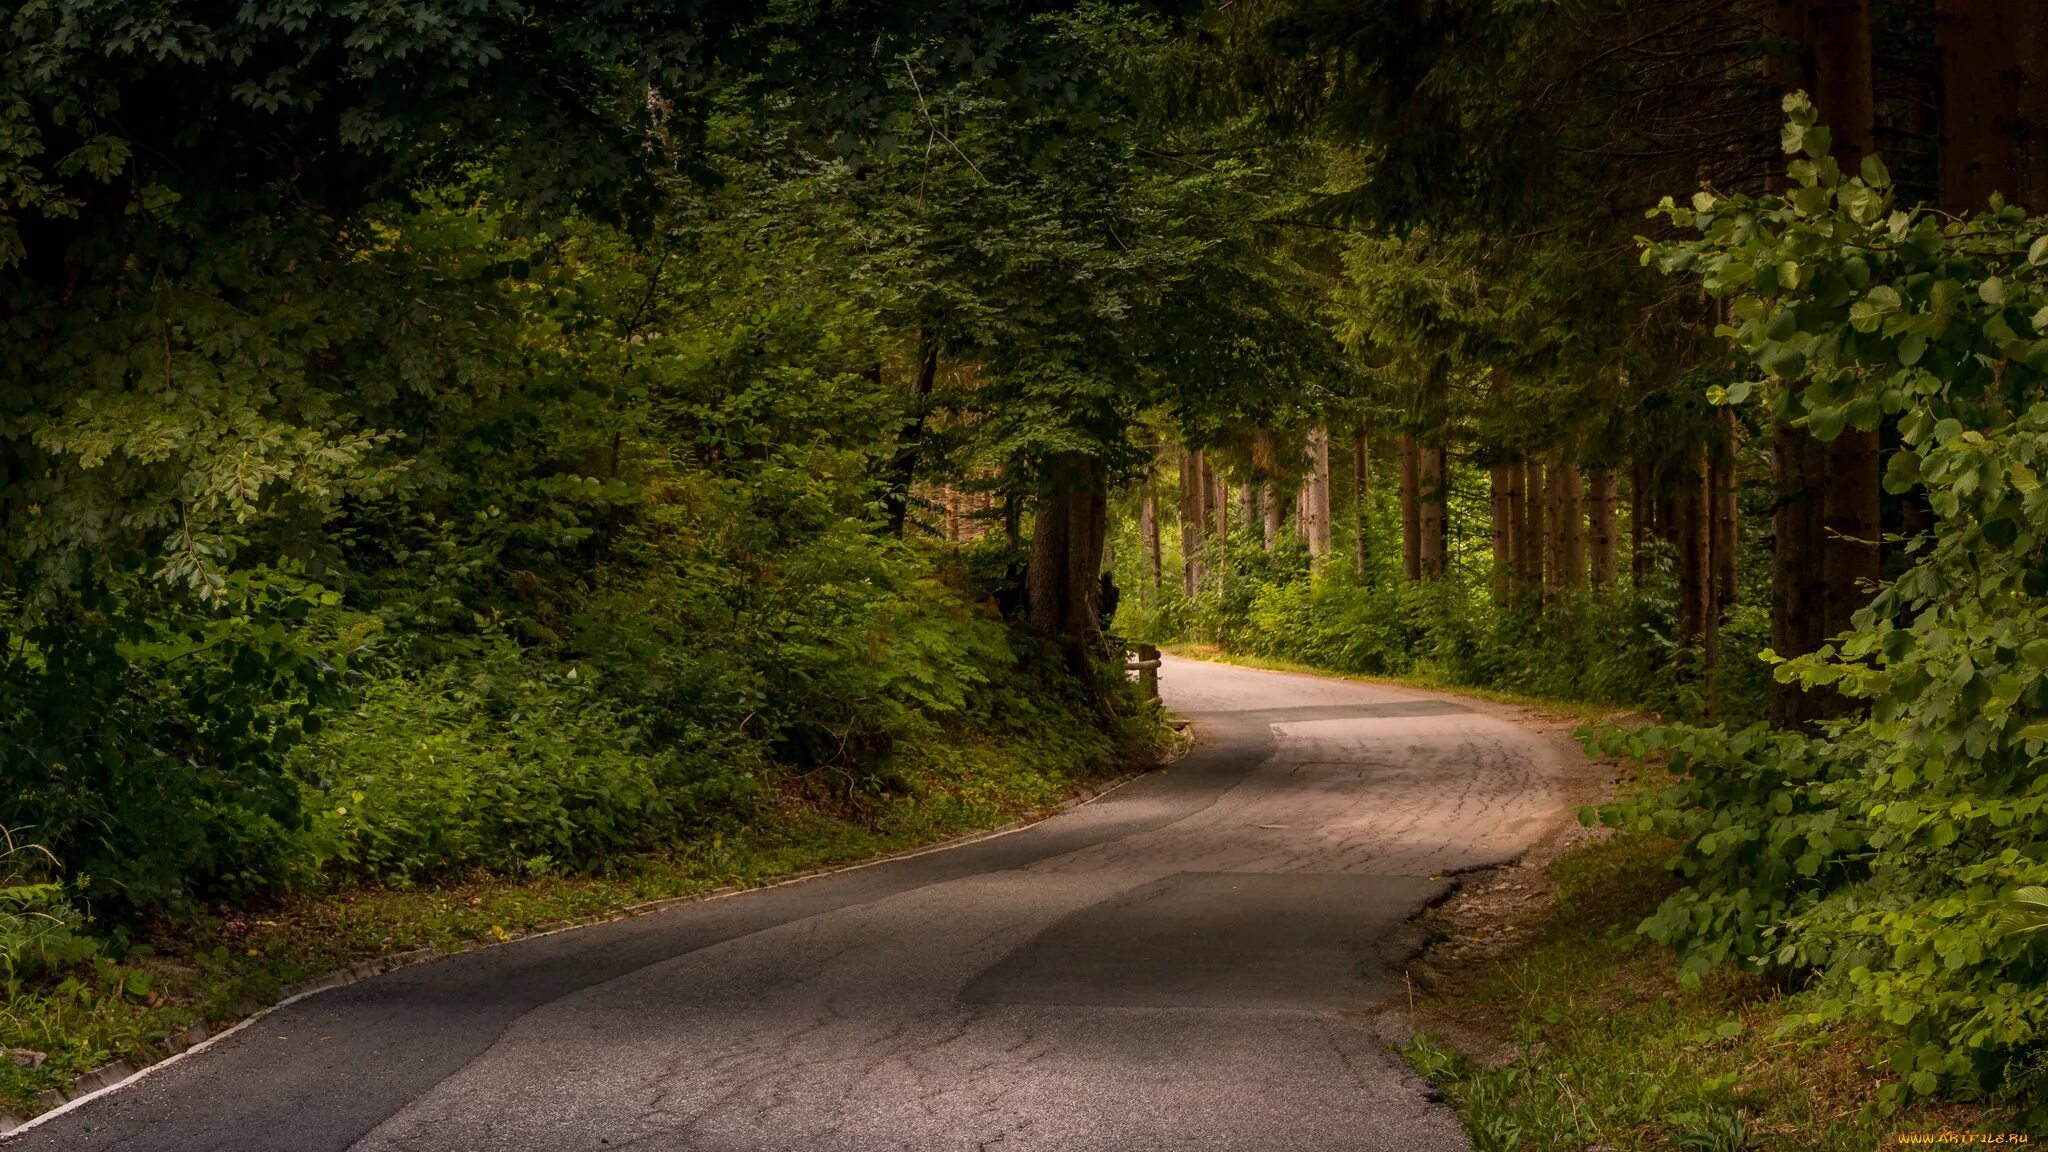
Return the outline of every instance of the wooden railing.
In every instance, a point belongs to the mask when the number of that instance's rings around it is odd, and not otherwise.
[[[1161,662],[1158,647],[1148,644],[1138,644],[1131,647],[1130,652],[1135,655],[1135,659],[1128,659],[1124,667],[1127,672],[1137,671],[1139,682],[1147,697],[1155,700],[1159,698],[1158,671]]]

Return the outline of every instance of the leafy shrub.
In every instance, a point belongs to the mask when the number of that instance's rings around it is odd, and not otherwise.
[[[57,859],[43,846],[16,841],[10,832],[0,828],[0,986],[13,994],[24,976],[82,961],[93,952],[91,944],[76,933],[83,920],[68,902],[66,884],[56,877]]]
[[[1786,145],[1799,151],[1787,195],[1723,198],[1707,192],[1664,212],[1701,238],[1652,247],[1645,256],[1669,272],[1695,272],[1730,303],[1738,348],[1766,379],[1732,386],[1716,398],[1736,404],[1763,390],[1779,413],[1826,438],[1895,417],[1902,442],[1885,471],[1891,492],[1924,494],[1934,526],[1903,548],[1905,566],[1828,646],[1779,666],[1778,677],[1834,696],[1843,717],[1814,732],[1685,728],[1595,735],[1597,746],[1643,756],[1662,751],[1685,777],[1672,789],[1601,809],[1603,821],[1661,830],[1681,844],[1671,866],[1686,882],[1642,927],[1680,950],[1688,978],[1730,963],[1810,985],[1805,1021],[1860,1020],[1893,1037],[1891,1099],[1943,1090],[2040,1105],[2048,1030],[2048,962],[2032,934],[2011,932],[2009,891],[2048,882],[2048,567],[2048,342],[2020,334],[2048,332],[2048,222],[1999,203],[1969,221],[1893,209],[1889,175],[1873,157],[1854,178],[1837,167],[1809,104],[1790,98]]]
[[[27,829],[83,876],[82,893],[102,915],[120,918],[140,908],[189,907],[201,899],[243,896],[273,888],[285,873],[304,819],[282,757],[306,726],[318,727],[317,709],[337,697],[337,668],[302,622],[309,614],[332,608],[331,591],[276,571],[238,573],[215,608],[182,606],[155,583],[140,579],[89,584],[77,600],[46,612],[18,632],[8,629],[19,617],[0,616],[0,825]]]
[[[310,862],[317,873],[404,883],[460,869],[481,868],[508,873],[601,869],[631,852],[742,813],[756,784],[755,766],[739,749],[652,747],[579,670],[529,661],[505,645],[484,662],[383,676],[364,685],[355,708],[337,715],[293,757],[312,817]]]

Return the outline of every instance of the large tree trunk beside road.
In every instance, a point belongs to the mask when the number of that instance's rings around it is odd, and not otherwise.
[[[1098,604],[1106,522],[1106,504],[1099,461],[1090,456],[1073,455],[1057,460],[1047,489],[1040,495],[1034,520],[1026,588],[1030,619],[1035,630],[1058,645],[1072,671],[1090,684],[1092,648],[1101,631]]]
[[[1421,501],[1418,486],[1420,482],[1420,452],[1413,435],[1403,434],[1399,442],[1399,464],[1403,565],[1404,577],[1409,580],[1420,580],[1422,573],[1422,542]]]
[[[1421,579],[1436,580],[1443,578],[1447,571],[1446,462],[1445,450],[1440,447],[1422,447],[1418,453],[1418,524],[1419,546],[1418,570]]]

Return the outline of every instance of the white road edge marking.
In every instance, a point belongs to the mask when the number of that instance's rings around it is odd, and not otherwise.
[[[756,893],[955,849],[1019,832],[1099,800],[1149,773],[1163,769],[1169,762],[1163,761],[1153,768],[1128,774],[1090,795],[1067,801],[1042,815],[936,844],[834,868],[816,870],[757,887],[733,888],[695,895],[666,898],[632,905],[587,921],[501,941],[492,941],[450,952],[436,951],[392,966],[377,975],[458,956],[581,930],[689,904],[700,904]],[[115,1093],[157,1072],[196,1055],[261,1021],[268,1015],[303,1000],[357,982],[348,969],[340,969],[309,982],[320,984],[262,1008],[239,1022],[182,1051],[145,1066],[118,1081],[72,1099],[0,1135],[1,1145],[101,1097]]]

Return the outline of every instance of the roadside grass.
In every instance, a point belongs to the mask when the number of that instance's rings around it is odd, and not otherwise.
[[[119,962],[102,957],[74,965],[57,978],[0,987],[0,1048],[21,1051],[0,1054],[0,1111],[26,1115],[49,1110],[77,1075],[117,1060],[141,1067],[183,1046],[176,1038],[195,1026],[217,1030],[283,997],[292,986],[368,960],[429,947],[452,952],[607,917],[639,904],[758,886],[924,847],[1042,814],[1151,763],[1166,735],[1149,724],[1131,724],[1116,755],[1078,775],[1040,769],[1030,740],[1007,746],[979,737],[948,739],[898,771],[900,793],[852,799],[823,790],[822,782],[791,779],[771,791],[754,821],[728,835],[716,835],[629,859],[611,875],[502,876],[480,873],[408,889],[366,888],[286,899],[269,905],[214,909],[193,920],[157,924],[110,950]]]
[[[1401,676],[1367,676],[1335,672],[1310,664],[1228,651],[1215,644],[1193,642],[1177,642],[1160,645],[1161,650],[1178,657],[1264,670],[1309,674],[1324,678],[1365,683],[1395,685],[1456,694],[1514,706],[1536,709],[1589,721],[1613,718],[1618,709],[1597,704],[1529,696],[1509,691],[1460,684],[1426,669],[1413,674]]]
[[[1653,1149],[1680,1152],[1855,1152],[1893,1146],[1899,1133],[2008,1131],[2010,1117],[1968,1105],[1923,1102],[1886,1116],[1877,1107],[1877,1092],[1889,1076],[1876,1038],[1845,1027],[1787,1029],[1801,1002],[1754,977],[1722,973],[1689,990],[1679,984],[1673,954],[1635,934],[1634,927],[1673,886],[1662,865],[1672,845],[1653,836],[1625,835],[1576,848],[1550,863],[1554,899],[1543,932],[1528,945],[1461,975],[1449,988],[1415,1006],[1417,1034],[1402,1053],[1414,1068],[1437,1085],[1464,1116],[1476,1152],[1546,1152]],[[1476,1031],[1505,1039],[1514,1059],[1490,1065],[1454,1048],[1444,1036]]]

